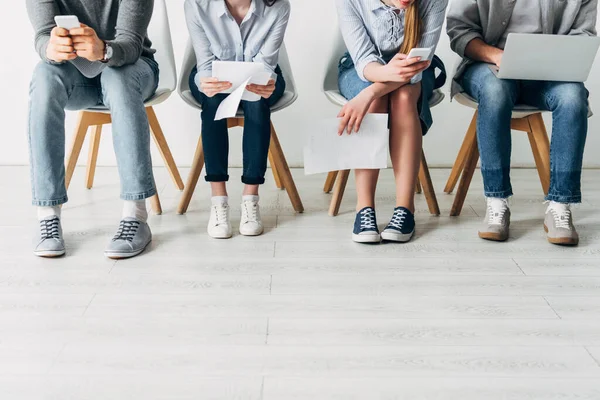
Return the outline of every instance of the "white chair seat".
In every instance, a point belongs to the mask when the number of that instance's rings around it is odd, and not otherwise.
[[[328,100],[335,105],[342,107],[349,102],[338,90],[325,90],[324,93]],[[433,93],[429,103],[431,108],[432,108],[440,104],[445,98],[445,94],[441,90],[437,89]]]
[[[284,109],[292,105],[296,101],[298,97],[295,92],[291,92],[286,90],[283,95],[281,99],[271,108],[271,112],[276,112]],[[196,100],[193,96],[191,90],[181,90],[180,94],[183,100],[189,105],[199,110],[203,110],[201,106]],[[243,117],[243,112],[240,108],[236,116],[240,118]]]
[[[548,111],[540,110],[532,106],[524,105],[516,105],[513,111],[512,118],[524,118],[531,115],[538,113],[543,113]],[[478,103],[470,96],[463,92],[456,95],[454,98],[459,104],[469,107],[473,109],[478,109]]]

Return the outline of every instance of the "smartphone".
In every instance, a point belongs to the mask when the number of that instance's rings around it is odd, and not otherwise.
[[[428,61],[431,59],[432,53],[432,48],[413,48],[409,53],[407,57],[408,59],[420,57],[422,61]]]
[[[56,24],[58,27],[63,28],[69,30],[80,27],[80,23],[78,17],[73,15],[61,15],[59,16],[55,16],[55,20]]]

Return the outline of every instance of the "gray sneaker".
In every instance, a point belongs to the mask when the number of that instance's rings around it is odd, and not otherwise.
[[[117,233],[112,239],[104,253],[106,257],[113,259],[121,259],[130,258],[138,255],[144,251],[152,239],[151,231],[147,223],[142,222],[132,218],[126,218],[121,221]]]
[[[575,246],[579,244],[579,236],[573,223],[573,220],[570,205],[553,202],[550,202],[545,217],[544,228],[547,233],[547,238],[550,243],[558,245]]]
[[[63,256],[66,252],[65,247],[60,219],[56,216],[52,216],[44,219],[39,222],[39,231],[36,235],[34,246],[34,254],[40,257],[51,258]]]
[[[510,210],[508,206],[508,200],[500,198],[487,198],[487,210],[485,219],[479,232],[479,237],[486,240],[497,241],[506,241],[509,237],[510,216],[511,216]]]

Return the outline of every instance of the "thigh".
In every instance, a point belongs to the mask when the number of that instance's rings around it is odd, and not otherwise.
[[[140,93],[144,102],[155,94],[158,84],[159,77],[158,64],[153,60],[145,58],[140,58],[136,63],[114,68],[106,68],[102,73],[100,77],[101,84],[103,91],[114,91],[121,92],[134,91]]]
[[[542,110],[553,111],[560,102],[564,102],[573,105],[577,105],[586,106],[587,104],[589,93],[584,84],[576,82],[561,82],[539,81],[522,81],[522,87],[523,89],[519,100],[524,104],[532,106]]]
[[[514,80],[500,79],[494,74],[487,63],[476,63],[469,66],[465,71],[462,80],[462,85],[466,93],[477,101],[481,101],[485,99],[502,99],[508,97],[515,101],[520,92],[519,82]]]
[[[363,90],[372,85],[372,82],[363,81],[358,75],[354,65],[349,56],[344,56],[340,63],[338,82],[340,92],[347,100],[351,100],[363,91]]]
[[[268,101],[269,106],[272,107],[283,97],[287,85],[283,76],[283,73],[278,65],[275,71],[277,77],[275,85],[275,89]]]

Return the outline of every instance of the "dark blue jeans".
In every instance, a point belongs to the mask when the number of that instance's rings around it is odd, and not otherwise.
[[[265,180],[271,132],[271,107],[283,96],[286,84],[279,67],[275,70],[277,77],[275,91],[269,99],[262,98],[255,102],[241,101],[241,107],[244,113],[243,152],[243,170],[242,183],[250,185],[264,184]],[[227,125],[227,120],[214,121],[218,107],[228,94],[219,94],[210,98],[200,91],[195,82],[196,71],[195,67],[190,76],[190,86],[193,96],[202,105],[202,141],[204,150],[207,182],[225,182],[229,180],[228,169],[229,141]]]
[[[511,122],[512,110],[516,104],[524,104],[553,112],[553,127],[550,158],[551,180],[549,193],[546,199],[562,203],[581,203],[581,174],[584,150],[588,129],[588,92],[583,83],[505,80],[497,78],[490,69],[488,64],[478,63],[469,67],[464,74],[462,84],[466,92],[479,103],[479,112],[477,126],[477,134],[481,160],[481,166],[486,197],[506,198],[513,194],[510,178],[511,145]]]

